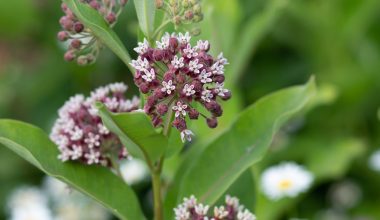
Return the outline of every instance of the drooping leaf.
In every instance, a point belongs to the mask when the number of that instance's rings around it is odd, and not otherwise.
[[[143,112],[135,112],[123,113],[115,114],[108,111],[106,107],[103,104],[99,103],[98,104],[99,113],[102,119],[104,124],[114,133],[119,137],[126,147],[130,153],[134,156],[145,160],[156,161],[163,155],[164,155],[168,145],[168,139],[153,127],[151,121],[147,115]]]
[[[153,40],[151,39],[153,32],[154,27],[155,9],[155,4],[154,0],[134,0],[134,4],[136,9],[137,16],[139,21],[140,28],[145,35],[149,40]]]
[[[0,122],[0,144],[10,149],[49,175],[59,179],[74,187],[85,194],[91,197],[112,211],[115,215],[124,220],[141,220],[145,219],[140,208],[137,198],[132,189],[118,177],[106,168],[98,166],[86,166],[79,163],[69,162],[64,163],[57,159],[58,151],[57,147],[42,130],[31,125],[13,120],[8,120],[2,119]]]
[[[271,142],[273,136],[276,132],[287,120],[305,107],[316,92],[314,80],[313,79],[303,86],[298,86],[280,91],[265,97],[246,109],[238,118],[228,131],[225,132],[205,149],[205,150],[198,158],[194,158],[194,164],[187,172],[182,180],[182,185],[179,191],[178,200],[182,198],[193,194],[203,203],[210,204],[214,203],[244,171],[262,158],[266,152]]]
[[[129,67],[130,67],[131,58],[127,51],[125,47],[117,35],[109,26],[101,15],[97,11],[86,4],[82,3],[78,0],[63,0],[76,16],[84,25],[85,27],[90,29],[95,36],[105,45],[109,48]]]

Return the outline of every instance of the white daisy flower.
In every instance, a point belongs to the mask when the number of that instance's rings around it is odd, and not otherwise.
[[[261,182],[262,189],[264,194],[269,198],[273,200],[278,200],[285,197],[295,197],[302,192],[304,192],[309,189],[314,178],[312,174],[303,167],[292,162],[286,162],[279,165],[271,167],[264,171],[262,175]]]
[[[369,161],[369,165],[373,170],[378,171],[380,172],[380,150],[378,150],[374,152],[370,157]]]

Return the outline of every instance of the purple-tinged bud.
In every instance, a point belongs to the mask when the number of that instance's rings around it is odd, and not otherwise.
[[[70,45],[72,45],[70,46],[76,49],[79,49],[81,47],[82,43],[80,40],[76,39],[75,39],[73,40],[72,40]]]
[[[221,99],[227,101],[225,100],[229,100],[230,99],[232,94],[231,93],[230,91],[226,92],[225,91],[224,96],[221,96]]]
[[[144,94],[147,94],[148,93],[150,89],[148,85],[145,83],[141,83],[139,87],[140,91]]]
[[[67,30],[71,30],[73,26],[73,21],[65,16],[61,18],[59,22],[60,22],[60,23],[63,28],[63,29]]]
[[[198,119],[199,115],[199,112],[195,109],[192,108],[190,109],[188,115],[189,113],[189,118],[193,120]]]
[[[68,8],[66,3],[62,3],[61,6],[62,11],[65,12],[66,12],[66,11]]]
[[[186,14],[184,14],[186,19],[188,20],[192,20],[194,16],[194,13],[190,10],[189,10],[184,13]]]
[[[164,79],[163,77],[164,81],[166,81],[173,80],[175,76],[175,74],[173,72],[169,71],[164,74]]]
[[[218,108],[218,106],[220,107],[216,101],[212,100],[208,102],[205,102],[204,106],[205,106],[208,111],[213,112]]]
[[[154,91],[153,95],[155,98],[156,99],[161,99],[165,97],[165,92],[162,92],[160,88],[156,88]]]
[[[177,118],[173,121],[172,125],[178,129],[180,131],[182,131],[186,129],[187,128],[186,123],[187,122],[183,119],[181,118]]]
[[[74,51],[68,51],[64,54],[64,58],[66,61],[70,61],[74,60],[75,56],[73,52]]]
[[[159,104],[157,107],[157,113],[161,115],[165,115],[166,114],[168,110],[168,106],[165,104]]]
[[[161,9],[163,7],[164,3],[164,1],[162,0],[155,0],[155,5],[157,9]]]
[[[100,8],[100,4],[95,0],[92,0],[89,4],[93,9],[98,10]]]
[[[107,22],[110,24],[112,24],[116,22],[116,17],[115,13],[111,12],[112,13],[109,13],[106,17]]]
[[[197,80],[194,80],[192,83],[193,87],[194,85],[194,90],[198,93],[199,93],[203,90],[203,86],[201,82]]]
[[[63,31],[60,31],[57,36],[59,41],[66,41],[67,40],[69,36],[67,32]]]
[[[79,33],[83,31],[84,29],[84,25],[82,23],[78,22],[74,24],[74,31],[77,33]]]
[[[157,115],[158,116],[154,116],[152,119],[152,123],[154,127],[157,127],[162,124],[163,121],[161,117]]]
[[[120,4],[123,6],[125,6],[127,4],[128,0],[120,0]]]
[[[207,120],[207,125],[211,128],[216,128],[218,124],[218,122],[216,118],[207,118],[206,122]]]
[[[178,42],[177,38],[173,37],[172,36],[169,40],[169,47],[171,51],[175,51],[176,50],[178,46]]]
[[[218,75],[214,76],[214,81],[219,83],[223,83],[225,80],[225,76],[223,75]]]
[[[157,49],[153,51],[153,59],[156,61],[162,61],[164,58],[164,52],[161,50]]]

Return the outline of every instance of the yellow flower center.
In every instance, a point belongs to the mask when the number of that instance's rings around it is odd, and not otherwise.
[[[280,180],[279,187],[281,190],[286,190],[290,188],[293,184],[291,180],[285,179],[281,181]]]

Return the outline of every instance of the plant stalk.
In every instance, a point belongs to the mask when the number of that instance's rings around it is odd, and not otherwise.
[[[163,212],[161,190],[161,172],[160,170],[152,173],[153,194],[154,204],[154,220],[163,220]]]

